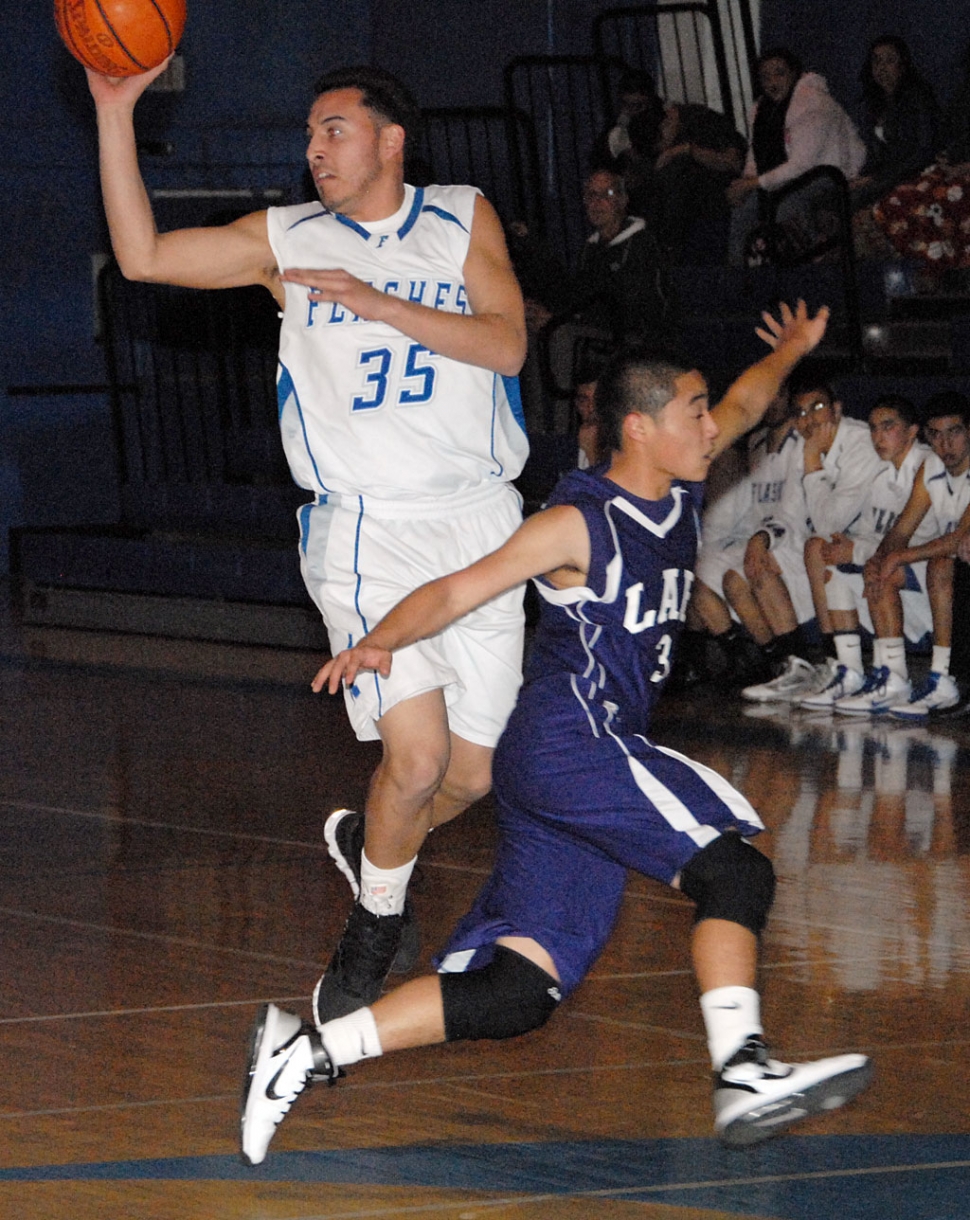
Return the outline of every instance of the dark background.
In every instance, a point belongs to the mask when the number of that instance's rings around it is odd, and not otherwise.
[[[0,22],[5,61],[0,78],[0,538],[0,570],[4,569],[9,525],[112,520],[116,510],[106,398],[102,392],[10,394],[10,387],[99,386],[106,377],[94,303],[92,262],[109,248],[97,190],[93,115],[82,70],[60,46],[49,7],[43,4],[5,7]],[[148,185],[211,183],[220,176],[235,185],[272,186],[293,193],[300,187],[303,123],[314,78],[328,68],[350,62],[373,62],[400,74],[425,106],[496,104],[501,101],[503,65],[516,54],[589,53],[592,17],[611,4],[577,0],[268,0],[191,0],[182,46],[188,82],[184,94],[146,96],[139,110],[139,138],[171,145],[169,155],[144,158]],[[833,93],[853,111],[858,103],[858,70],[870,39],[887,31],[902,34],[944,103],[955,90],[970,35],[970,6],[963,0],[873,0],[847,5],[844,0],[762,0],[761,45],[787,44],[828,79]]]

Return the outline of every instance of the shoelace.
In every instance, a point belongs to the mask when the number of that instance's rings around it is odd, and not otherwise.
[[[881,687],[886,685],[889,675],[889,670],[887,666],[881,666],[870,671],[859,694],[868,694]]]

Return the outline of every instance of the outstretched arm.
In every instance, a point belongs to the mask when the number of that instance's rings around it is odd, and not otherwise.
[[[390,673],[392,653],[398,649],[434,635],[459,618],[498,595],[536,575],[547,574],[556,585],[580,583],[585,577],[589,561],[589,539],[585,523],[579,509],[563,504],[529,517],[502,547],[463,570],[423,585],[404,599],[351,649],[345,650],[322,667],[312,681],[312,689],[318,693],[326,686],[334,694],[342,683],[351,685],[360,669],[374,669],[386,677]]]
[[[261,282],[282,299],[275,261],[268,238],[264,213],[256,213],[223,227],[185,229],[159,235],[138,163],[134,124],[134,107],[146,88],[167,67],[168,60],[149,72],[121,79],[109,78],[87,70],[87,78],[97,111],[102,192],[113,248],[123,274],[130,279],[206,288],[230,287]]]
[[[783,302],[778,319],[766,312],[761,315],[765,325],[756,332],[773,350],[759,362],[750,367],[732,384],[723,398],[712,410],[720,432],[714,443],[715,456],[756,425],[784,382],[800,360],[818,345],[824,335],[829,315],[829,309],[823,306],[813,317],[809,315],[804,301],[800,300],[794,313]]]
[[[463,270],[470,314],[452,313],[388,295],[343,270],[285,269],[282,280],[308,286],[310,300],[335,301],[364,319],[384,322],[435,352],[456,360],[511,376],[519,372],[526,354],[526,332],[523,299],[508,254],[500,221],[491,204],[480,196],[476,201],[469,246]]]

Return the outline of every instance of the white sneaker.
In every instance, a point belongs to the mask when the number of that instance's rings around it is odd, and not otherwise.
[[[801,699],[798,706],[805,709],[816,710],[830,710],[837,700],[858,693],[863,687],[865,680],[864,675],[859,671],[840,663],[836,663],[826,684],[817,691]]]
[[[861,1054],[846,1054],[802,1064],[786,1064],[769,1058],[767,1049],[760,1038],[750,1038],[715,1077],[714,1105],[715,1111],[715,1132],[724,1144],[734,1147],[750,1145],[779,1134],[801,1119],[842,1106],[870,1083],[873,1071],[871,1059]]]
[[[791,655],[786,659],[784,671],[775,678],[767,682],[744,688],[741,692],[742,698],[755,702],[797,702],[817,680],[816,667],[799,657]]]
[[[295,1015],[281,1010],[271,1003],[260,1006],[252,1031],[248,1070],[243,1089],[241,1116],[241,1156],[246,1164],[253,1166],[263,1162],[275,1131],[297,1097],[312,1081],[325,1080],[332,1084],[340,1073],[332,1064],[315,1030]]]
[[[904,703],[910,698],[911,684],[908,678],[903,678],[893,672],[886,666],[880,666],[869,671],[861,688],[858,693],[846,696],[836,701],[833,706],[835,713],[851,715],[868,715],[886,712],[892,707]]]
[[[931,671],[921,683],[913,689],[908,701],[895,704],[889,708],[889,714],[898,719],[916,721],[927,719],[932,711],[946,709],[954,706],[960,701],[960,693],[955,681],[951,676]]]

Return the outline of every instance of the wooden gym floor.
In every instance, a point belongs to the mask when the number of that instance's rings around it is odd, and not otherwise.
[[[307,1220],[366,1217],[438,1217],[467,1220],[772,1218],[776,1220],[966,1220],[970,1153],[966,1071],[970,990],[970,718],[927,728],[753,709],[710,693],[668,698],[654,735],[716,768],[748,793],[770,828],[760,841],[779,871],[779,894],[763,947],[765,1023],[777,1051],[792,1059],[860,1049],[875,1057],[877,1080],[853,1105],[753,1151],[728,1154],[711,1137],[708,1060],[685,950],[690,906],[658,885],[632,877],[619,926],[592,976],[545,1029],[520,1040],[409,1052],[355,1067],[335,1088],[316,1087],[297,1102],[257,1171],[237,1159],[238,1100],[249,1026],[258,1002],[271,999],[303,1010],[348,912],[348,889],[326,856],[321,825],[331,807],[360,802],[376,752],[353,741],[338,702],[315,699],[307,688],[313,657],[280,656],[281,682],[254,678],[246,654],[224,649],[160,670],[65,664],[63,650],[0,620],[0,989],[0,1217],[5,1220]],[[471,898],[489,866],[492,839],[487,801],[428,841],[414,895],[430,952]]]

